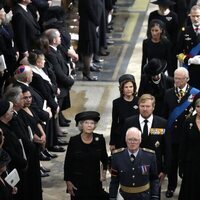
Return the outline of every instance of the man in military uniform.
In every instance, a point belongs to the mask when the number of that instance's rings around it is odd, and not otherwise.
[[[200,89],[200,81],[199,77],[200,71],[200,6],[196,5],[191,8],[189,16],[191,21],[191,25],[182,28],[178,38],[177,47],[178,54],[177,56],[178,60],[182,63],[184,67],[188,68],[190,79],[189,84],[194,87]]]
[[[188,85],[189,75],[188,71],[185,67],[180,67],[176,69],[174,73],[174,77],[175,87],[172,88],[167,90],[165,95],[164,102],[164,115],[168,121],[168,130],[171,137],[171,148],[172,152],[171,157],[171,167],[168,173],[168,189],[166,193],[166,198],[171,198],[177,186],[177,178],[178,162],[179,142],[182,130],[182,127],[183,123],[188,116],[193,113],[193,101],[195,97],[195,95],[199,93],[199,90]]]
[[[142,149],[139,147],[141,142],[141,131],[133,126],[132,128],[128,129],[126,133],[126,138],[127,148],[125,149],[115,150],[112,156],[111,169],[111,179],[109,191],[111,200],[116,200],[119,186],[120,183],[120,187],[119,191],[124,200],[142,200],[140,199],[147,200],[155,200],[159,199],[159,182],[158,178],[157,171],[156,157],[154,151],[146,149]]]
[[[140,146],[143,148],[147,148],[152,150],[155,151],[156,156],[157,166],[158,175],[160,182],[160,187],[170,167],[171,162],[170,158],[171,154],[170,143],[170,137],[167,131],[166,130],[167,126],[167,122],[165,119],[153,114],[154,109],[155,105],[155,97],[149,94],[143,94],[139,99],[138,103],[139,109],[139,115],[132,116],[126,119],[125,122],[125,130],[126,130],[131,127],[136,127],[140,130],[142,131],[142,141]]]

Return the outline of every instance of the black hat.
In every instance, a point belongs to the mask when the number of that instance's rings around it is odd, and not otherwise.
[[[159,5],[167,6],[171,6],[177,4],[173,1],[169,0],[157,0],[153,2],[151,2],[151,3]]]
[[[160,59],[154,58],[150,60],[144,67],[144,73],[149,75],[154,76],[159,74],[165,70],[167,65],[166,61],[161,61]]]
[[[124,81],[131,81],[135,82],[135,77],[131,74],[123,74],[123,75],[119,77],[119,84],[120,84]]]
[[[0,149],[0,168],[8,165],[8,164],[11,160],[11,159],[8,153],[2,149]]]
[[[94,111],[86,111],[76,114],[75,118],[76,124],[77,127],[79,121],[86,120],[95,120],[93,121],[98,122],[100,119],[100,114],[98,112]]]
[[[9,101],[3,100],[4,99],[0,100],[0,117],[4,115],[8,110],[10,106],[10,105]]]

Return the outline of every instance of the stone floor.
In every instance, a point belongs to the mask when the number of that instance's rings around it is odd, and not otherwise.
[[[114,30],[111,34],[116,44],[108,47],[108,51],[110,51],[110,56],[105,57],[105,61],[103,64],[103,71],[97,74],[100,80],[96,82],[91,82],[83,81],[80,72],[77,73],[77,80],[71,91],[71,97],[72,107],[66,111],[64,113],[67,118],[72,120],[70,127],[65,129],[68,131],[67,140],[73,135],[77,134],[79,130],[75,127],[74,118],[75,114],[81,111],[88,110],[95,110],[101,113],[101,119],[96,130],[96,132],[104,134],[108,145],[111,120],[112,100],[119,96],[118,85],[117,81],[119,76],[124,73],[132,73],[136,78],[137,84],[139,84],[141,60],[141,49],[142,41],[145,37],[148,13],[156,8],[153,4],[149,4],[149,0],[118,0],[117,3],[118,8],[113,21]],[[65,183],[63,180],[63,165],[65,153],[59,153],[59,157],[50,161],[43,162],[43,165],[51,169],[50,176],[42,179],[43,187],[43,194],[44,200],[66,200],[70,199],[68,194],[66,194],[66,188]],[[162,200],[165,200],[164,193],[166,189],[167,178],[162,188]],[[107,179],[104,184],[106,191],[108,188],[110,175],[107,173]],[[170,199],[172,200],[178,199],[178,188],[174,197]],[[53,0],[55,5],[59,5],[61,1],[57,0]],[[109,154],[109,149],[107,145]]]

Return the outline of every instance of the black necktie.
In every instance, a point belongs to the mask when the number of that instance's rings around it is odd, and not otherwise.
[[[144,122],[145,123],[143,129],[143,137],[147,137],[148,135],[148,123],[147,125],[148,122],[149,121],[145,119]]]
[[[134,154],[131,154],[130,157],[131,162],[133,163],[135,159],[135,158]]]

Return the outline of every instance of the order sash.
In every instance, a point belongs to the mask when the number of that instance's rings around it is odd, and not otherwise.
[[[200,43],[199,43],[191,49],[189,53],[189,54],[191,57],[191,58],[197,55],[198,55],[198,54],[200,51]],[[184,66],[187,70],[188,67],[188,64],[183,63],[183,68]]]
[[[168,119],[168,129],[170,130],[174,121],[178,118],[176,117],[179,117],[183,112],[192,102],[189,102],[188,99],[188,97],[182,104],[174,108],[174,109],[171,113]],[[200,92],[200,90],[196,89],[197,88],[192,88],[190,91],[190,95],[188,96],[193,95],[195,95]]]

